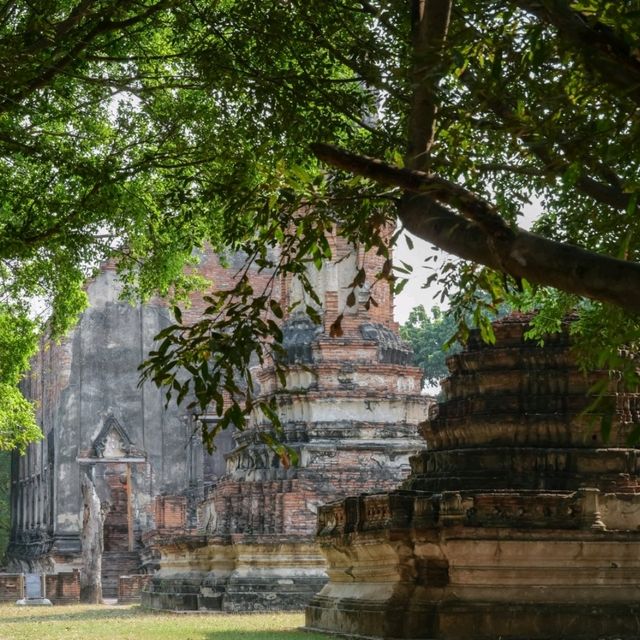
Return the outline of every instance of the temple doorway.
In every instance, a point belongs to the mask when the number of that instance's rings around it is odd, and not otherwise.
[[[105,516],[103,527],[103,538],[104,548],[102,560],[102,590],[104,598],[118,598],[118,586],[120,576],[138,573],[139,561],[139,555],[135,549],[134,526],[132,515],[132,487],[131,464],[123,462],[110,462],[102,465],[103,477],[102,482],[108,493]]]
[[[109,495],[108,502],[109,506],[105,516],[103,529],[104,535],[104,552],[112,552],[133,551],[133,534],[131,514],[131,475],[129,466],[125,463],[111,463],[106,465],[104,479]]]

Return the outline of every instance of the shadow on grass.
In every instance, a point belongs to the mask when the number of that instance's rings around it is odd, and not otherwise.
[[[297,640],[337,640],[341,638],[344,640],[345,636],[339,636],[332,634],[323,634],[316,632],[308,632],[300,628],[293,630],[259,631],[242,630],[244,631],[224,630],[219,631],[213,630],[205,635],[206,640],[278,640],[282,639]]]
[[[213,631],[205,636],[206,640],[278,640],[282,639],[299,640],[326,640],[337,639],[337,636],[306,632],[299,630],[290,630],[288,631],[270,631],[266,632],[254,631]]]
[[[250,630],[235,630],[231,629],[221,630],[212,630],[206,633],[201,637],[207,640],[333,640],[337,640],[339,636],[322,634],[315,632],[307,632],[301,629],[275,630],[268,631]]]

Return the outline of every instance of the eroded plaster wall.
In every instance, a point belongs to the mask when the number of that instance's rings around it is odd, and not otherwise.
[[[113,501],[112,488],[105,478],[119,474],[130,500],[127,516],[131,519],[135,546],[144,532],[155,527],[155,497],[163,495],[187,495],[193,506],[202,496],[205,469],[210,483],[225,470],[223,453],[231,447],[231,434],[223,434],[217,455],[211,458],[203,451],[196,420],[189,411],[172,403],[166,406],[164,392],[149,382],[139,385],[139,366],[153,345],[154,335],[173,321],[165,302],[155,299],[143,305],[133,305],[119,299],[121,288],[115,269],[107,263],[87,285],[89,305],[76,326],[60,344],[43,339],[24,388],[25,394],[37,403],[37,418],[44,435],[43,440],[30,446],[27,454],[14,460],[12,493],[13,527],[9,556],[13,563],[24,568],[39,567],[49,570],[66,570],[77,565],[80,548],[81,509],[80,478],[87,473],[96,484],[99,496],[107,507]],[[209,251],[202,255],[201,272],[222,286],[230,285],[229,273]],[[188,315],[197,318],[201,310],[201,294],[195,294]],[[101,451],[95,447],[99,439],[103,439]],[[111,423],[116,430],[108,433]],[[195,506],[188,511],[195,516]]]

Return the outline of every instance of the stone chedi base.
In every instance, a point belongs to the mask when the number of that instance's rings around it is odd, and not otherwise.
[[[325,561],[314,543],[281,538],[264,536],[254,541],[242,540],[235,543],[227,537],[205,536],[173,537],[158,542],[162,551],[161,570],[152,577],[150,587],[142,593],[142,604],[148,608],[170,610],[228,611],[293,610],[300,609],[326,582]]]
[[[638,491],[640,451],[624,444],[630,431],[640,420],[636,394],[610,395],[617,408],[610,441],[602,443],[598,425],[581,413],[589,402],[587,391],[597,377],[580,374],[570,355],[567,332],[539,347],[523,338],[527,318],[516,315],[495,324],[497,343],[494,348],[472,339],[465,351],[449,359],[451,374],[445,383],[446,399],[422,429],[430,447],[411,459],[412,474],[399,491],[348,498],[319,509],[319,541],[328,563],[329,582],[307,607],[307,628],[356,636],[450,640],[639,638],[640,632],[640,495]]]
[[[282,440],[298,454],[300,464],[287,466],[260,440],[260,433],[274,429],[264,415],[256,415],[249,429],[236,435],[236,446],[227,456],[227,473],[210,492],[201,509],[200,520],[205,530],[204,536],[168,536],[153,542],[160,556],[160,569],[143,595],[143,604],[153,608],[177,609],[268,610],[301,609],[326,582],[325,561],[315,538],[318,506],[358,491],[390,491],[409,475],[409,457],[424,446],[417,427],[426,417],[432,400],[420,395],[422,371],[410,364],[411,352],[397,335],[388,288],[374,295],[379,306],[367,305],[368,293],[364,291],[360,305],[344,310],[350,283],[362,262],[369,274],[382,268],[381,257],[355,252],[341,240],[332,236],[334,261],[315,274],[317,289],[323,301],[323,326],[317,326],[302,314],[289,317],[282,328],[289,366],[286,389],[282,389],[273,370],[256,371],[262,395],[275,399],[283,430]],[[329,337],[329,327],[343,309],[342,337]],[[295,297],[294,286],[283,289]]]
[[[307,387],[289,385],[287,393],[278,397],[285,442],[299,454],[299,465],[284,468],[276,455],[256,438],[258,431],[269,426],[259,422],[250,430],[236,436],[237,446],[227,457],[228,473],[215,487],[201,509],[201,521],[209,524],[207,535],[171,536],[152,541],[160,553],[160,569],[143,595],[144,606],[166,609],[281,610],[302,608],[326,582],[325,561],[314,538],[318,506],[352,492],[394,489],[409,473],[408,458],[424,444],[418,436],[417,425],[426,416],[430,401],[419,395],[421,372],[405,364],[378,362],[380,344],[374,340],[358,339],[357,350],[354,338],[340,341],[318,339],[314,347],[320,350],[328,343],[342,361],[316,364],[312,377],[306,371],[290,372],[306,382]],[[344,361],[353,353],[362,358],[363,353],[369,355],[366,364]],[[350,386],[340,389],[340,375],[348,376]]]

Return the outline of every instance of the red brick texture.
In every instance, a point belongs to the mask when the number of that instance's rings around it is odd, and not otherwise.
[[[0,602],[14,602],[24,597],[24,574],[18,573],[0,573]]]
[[[142,590],[151,581],[151,576],[146,574],[138,574],[136,575],[120,576],[118,586],[118,604],[136,603],[140,602]]]
[[[46,575],[46,596],[54,605],[71,604],[80,602],[80,586],[79,571],[75,570],[72,572],[63,572],[55,574]]]
[[[185,496],[157,496],[155,502],[155,514],[156,528],[159,530],[182,530],[186,528],[186,518],[187,500]]]

